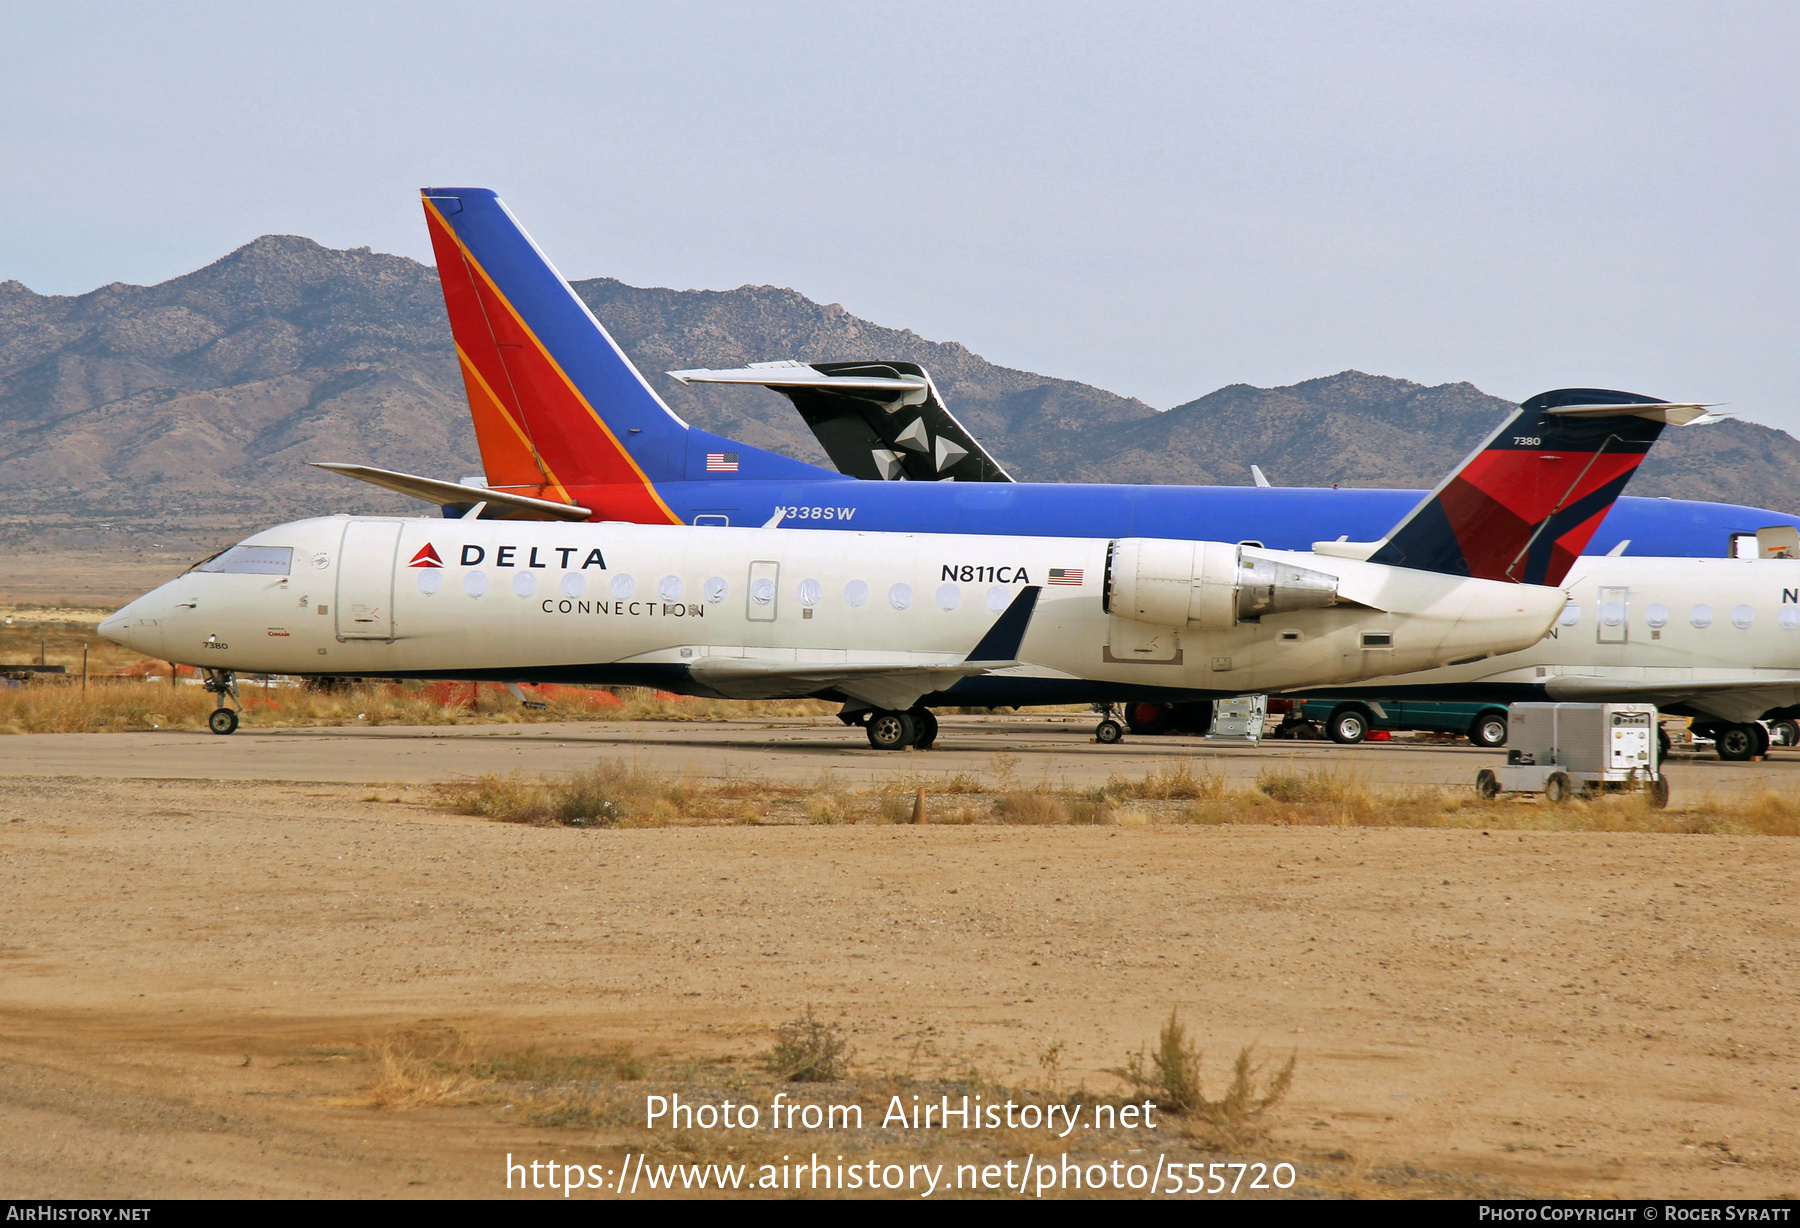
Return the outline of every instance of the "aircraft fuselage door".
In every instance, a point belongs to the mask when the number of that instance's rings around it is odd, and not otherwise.
[[[397,550],[402,526],[398,521],[347,521],[339,550],[335,608],[338,639],[394,639],[393,601]]]
[[[1624,587],[1602,587],[1598,589],[1597,612],[1597,639],[1599,643],[1626,643],[1628,639],[1629,619],[1629,589]]]
[[[752,621],[774,621],[777,615],[779,575],[779,563],[771,561],[757,561],[750,565],[747,589],[747,618]]]

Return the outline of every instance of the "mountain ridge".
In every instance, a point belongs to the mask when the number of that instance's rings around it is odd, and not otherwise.
[[[0,282],[0,536],[9,541],[85,541],[105,532],[217,540],[286,518],[337,511],[417,511],[419,504],[307,467],[307,460],[339,460],[455,478],[480,469],[435,270],[403,256],[325,247],[301,236],[265,235],[196,271],[147,287],[116,282],[79,296],[40,296],[16,281]],[[747,286],[721,291],[632,287],[608,277],[573,284],[673,410],[698,426],[819,464],[826,458],[785,399],[761,389],[681,386],[665,371],[778,359],[900,358],[929,367],[952,410],[1020,480],[1246,484],[1255,462],[1279,485],[1430,486],[1513,407],[1463,381],[1432,386],[1350,370],[1275,389],[1233,383],[1165,411],[1083,383],[992,364],[965,346],[874,323],[785,287]],[[1733,421],[1668,433],[1635,479],[1631,493],[1727,501],[1800,512],[1800,441],[1774,428]]]

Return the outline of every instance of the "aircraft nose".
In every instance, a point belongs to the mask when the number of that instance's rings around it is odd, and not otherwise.
[[[147,655],[155,655],[161,645],[162,621],[165,614],[155,607],[165,606],[166,602],[155,601],[153,592],[130,603],[102,621],[97,628],[99,634],[115,642]]]

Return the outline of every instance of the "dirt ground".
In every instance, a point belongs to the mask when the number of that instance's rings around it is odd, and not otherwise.
[[[0,738],[0,1187],[10,1196],[505,1196],[504,1156],[616,1165],[628,1152],[671,1145],[636,1122],[555,1125],[499,1102],[368,1108],[378,1039],[400,1029],[454,1029],[479,1047],[568,1051],[625,1043],[663,1072],[749,1059],[807,1006],[847,1029],[858,1070],[974,1070],[987,1086],[1039,1086],[1057,1043],[1066,1084],[1112,1093],[1125,1052],[1152,1040],[1173,1007],[1207,1051],[1212,1083],[1241,1044],[1296,1058],[1295,1083],[1245,1158],[1295,1163],[1299,1193],[1790,1196],[1800,1189],[1800,956],[1800,840],[1722,835],[1179,826],[1052,827],[772,826],[595,830],[511,826],[444,813],[420,783],[446,770],[515,765],[520,738],[379,730],[331,738],[300,730],[223,740],[199,733]],[[976,721],[945,741],[988,766],[1012,749],[1026,783],[1048,762],[1066,773],[1102,775],[1110,763],[1074,729],[990,739]],[[842,734],[800,724],[714,730],[714,758],[750,758],[775,775],[818,771],[817,741]],[[694,727],[646,728],[637,748],[534,728],[543,758],[635,754],[707,761]],[[1474,753],[1355,747],[1374,773],[1472,775]],[[1000,1161],[1046,1146],[1023,1136],[980,1144]],[[1736,778],[1692,763],[1696,787],[1728,788]],[[187,778],[147,779],[146,754]],[[1241,752],[1229,770],[1250,772],[1264,752]],[[853,772],[878,771],[847,743]],[[1797,763],[1741,768],[1786,777]]]

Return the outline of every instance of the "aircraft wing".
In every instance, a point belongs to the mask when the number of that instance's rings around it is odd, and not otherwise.
[[[1011,482],[1012,478],[945,406],[928,373],[917,364],[901,361],[805,363],[790,361],[756,363],[737,369],[670,371],[671,377],[685,384],[708,383],[765,386],[789,397],[841,473],[864,480]]]
[[[1017,653],[1033,616],[1041,587],[1031,586],[1022,589],[964,660],[916,656],[910,660],[873,660],[846,653],[843,660],[808,661],[716,656],[701,657],[689,667],[694,679],[728,698],[799,697],[832,690],[877,708],[899,710],[910,708],[924,695],[945,689],[963,678],[1017,666]]]
[[[995,662],[939,661],[919,664],[838,662],[808,664],[740,658],[712,657],[698,659],[689,670],[693,678],[726,698],[793,698],[831,690],[881,709],[904,710],[914,705],[922,696],[945,689],[964,678],[1017,664],[1011,661]]]
[[[485,502],[490,507],[513,512],[515,518],[548,519],[582,522],[591,518],[593,512],[588,508],[482,487],[476,487],[365,466],[338,463],[312,462],[313,466],[360,480],[441,506],[466,507]]]
[[[1559,701],[1633,700],[1656,703],[1659,707],[1680,703],[1732,722],[1750,722],[1771,709],[1800,703],[1800,672],[1767,670],[1741,670],[1688,678],[1647,678],[1625,679],[1603,676],[1561,674],[1546,680],[1546,694]]]

